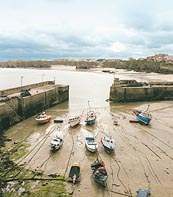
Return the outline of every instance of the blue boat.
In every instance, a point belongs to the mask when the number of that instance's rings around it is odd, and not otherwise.
[[[152,118],[152,116],[149,110],[149,104],[147,108],[145,111],[138,112],[136,113],[136,117],[139,121],[140,122],[146,125],[148,125],[150,122]]]
[[[97,183],[103,187],[104,188],[106,187],[107,183],[106,184],[108,177],[108,175],[106,170],[105,165],[103,161],[97,159],[92,165],[91,163],[91,168],[93,171],[93,172],[92,176],[96,183]]]
[[[89,104],[89,102],[88,100],[89,111],[87,112],[86,119],[85,121],[87,125],[93,125],[94,124],[96,119],[96,115],[93,109],[92,111],[91,108]]]
[[[94,124],[96,119],[96,115],[94,111],[89,111],[87,114],[87,116],[85,121],[87,125],[93,125]]]

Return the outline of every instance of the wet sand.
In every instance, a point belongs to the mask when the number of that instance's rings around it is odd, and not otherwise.
[[[56,124],[52,121],[44,125],[37,125],[34,116],[18,124],[6,132],[6,135],[12,139],[12,143],[21,141],[30,143],[31,145],[28,149],[28,153],[25,157],[21,159],[21,163],[25,163],[25,167],[32,169],[42,170],[47,174],[58,174],[68,177],[70,166],[75,162],[79,162],[81,166],[81,181],[76,185],[66,182],[67,192],[72,193],[74,197],[87,197],[88,195],[93,197],[100,196],[108,197],[119,196],[136,196],[136,191],[140,188],[150,189],[152,196],[162,197],[173,196],[173,139],[173,117],[172,113],[173,109],[173,101],[166,101],[162,102],[156,102],[150,103],[150,109],[152,113],[152,120],[150,125],[146,126],[136,123],[130,123],[129,119],[135,119],[131,112],[136,109],[146,109],[148,103],[111,104],[110,108],[99,108],[95,109],[97,113],[97,120],[94,126],[86,126],[84,121],[85,119],[86,110],[83,111],[81,124],[75,128],[69,128],[68,122],[69,114],[68,108],[63,105],[58,105],[46,111],[47,113],[52,115],[52,119],[59,117],[64,119],[63,124]],[[96,159],[96,155],[87,151],[85,147],[85,137],[94,135],[99,143],[98,154],[100,158],[104,161],[109,175],[106,188],[104,190],[92,180],[92,171],[90,166]],[[56,131],[58,126],[64,132],[64,144],[61,149],[54,154],[50,152],[49,144]],[[107,154],[99,140],[106,135],[110,135],[116,140],[116,148],[113,154]],[[113,124],[114,119],[118,121],[118,125]],[[78,114],[82,112],[82,109],[75,112]]]

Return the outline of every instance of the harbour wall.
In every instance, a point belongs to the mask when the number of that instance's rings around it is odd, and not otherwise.
[[[0,90],[0,96],[13,94],[17,92],[20,92],[21,89],[31,89],[44,86],[50,84],[55,84],[55,82],[53,81],[44,81],[44,82],[32,84],[18,87],[8,89],[2,90]]]
[[[146,101],[167,100],[173,100],[173,85],[164,85],[155,83],[154,85],[150,84],[145,84],[144,86],[136,87],[135,84],[131,84],[131,87],[129,87],[129,83],[128,82],[128,87],[121,83],[122,82],[118,79],[114,79],[114,83],[113,84],[110,88],[110,93],[109,100],[115,102],[127,102]]]
[[[32,116],[44,110],[57,104],[59,104],[65,101],[68,101],[69,97],[69,86],[67,85],[55,85],[54,81],[47,81],[47,82],[28,85],[29,86],[22,87],[22,89],[31,89],[31,93],[33,88],[42,88],[37,91],[33,91],[35,92],[29,96],[22,97],[20,96],[14,96],[10,99],[4,102],[0,102],[0,131],[2,131],[19,122],[22,120]],[[9,89],[0,91],[2,95],[6,95],[15,94],[21,95],[18,93],[21,89],[21,87],[16,87],[18,88]],[[47,86],[45,85],[49,85],[49,88],[43,88]]]

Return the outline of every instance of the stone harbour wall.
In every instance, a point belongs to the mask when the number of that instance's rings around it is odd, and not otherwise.
[[[147,85],[140,87],[126,87],[121,85],[121,81],[118,79],[117,78],[114,82],[114,83],[110,88],[110,95],[109,100],[115,102],[128,102],[147,101],[166,100],[173,100],[173,86],[171,85]]]
[[[44,85],[51,84],[51,82],[45,82],[45,84],[41,83],[37,84],[33,84],[29,86],[28,86],[24,88],[29,88],[31,89],[37,87],[39,87],[40,84],[43,85],[43,91],[34,94],[29,96],[24,97],[18,96],[6,101],[0,103],[0,132],[4,130],[22,120],[32,116],[44,110],[57,104],[59,104],[65,101],[68,101],[69,97],[69,86],[67,85],[55,85],[52,81],[52,85],[51,88],[47,89],[44,90]],[[15,93],[15,92],[20,90],[20,88],[12,88],[14,89],[0,91],[9,95],[9,93]]]

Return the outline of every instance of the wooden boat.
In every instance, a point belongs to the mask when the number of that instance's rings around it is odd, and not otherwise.
[[[52,151],[56,151],[61,148],[64,142],[63,138],[63,134],[61,132],[57,132],[59,133],[55,136],[54,136],[49,145]]]
[[[95,138],[93,137],[86,137],[85,141],[85,145],[88,151],[89,151],[93,153],[97,151],[98,147],[98,143],[96,141],[95,143]]]
[[[107,137],[107,136],[103,138],[102,137],[101,142],[104,148],[107,153],[111,153],[115,148],[115,144],[114,139],[111,138],[113,137]]]
[[[104,162],[100,160],[97,159],[92,165],[91,163],[91,168],[93,171],[93,172],[92,176],[96,183],[97,183],[103,187],[103,188],[106,187],[106,183],[108,176],[105,166]]]
[[[71,167],[69,174],[69,181],[74,183],[75,185],[75,183],[80,181],[80,164],[78,163],[74,163]]]
[[[70,127],[74,127],[78,125],[79,123],[80,125],[81,117],[82,116],[75,116],[74,118],[70,118],[68,122],[70,125]]]
[[[36,120],[38,124],[43,124],[49,122],[51,120],[51,116],[50,115],[46,115],[46,114],[47,113],[43,112],[37,116],[35,120]]]
[[[150,122],[152,118],[152,116],[149,110],[149,106],[151,105],[148,105],[147,109],[143,111],[137,112],[136,113],[136,117],[138,121],[139,119],[139,122],[144,123],[142,124],[148,125]]]

